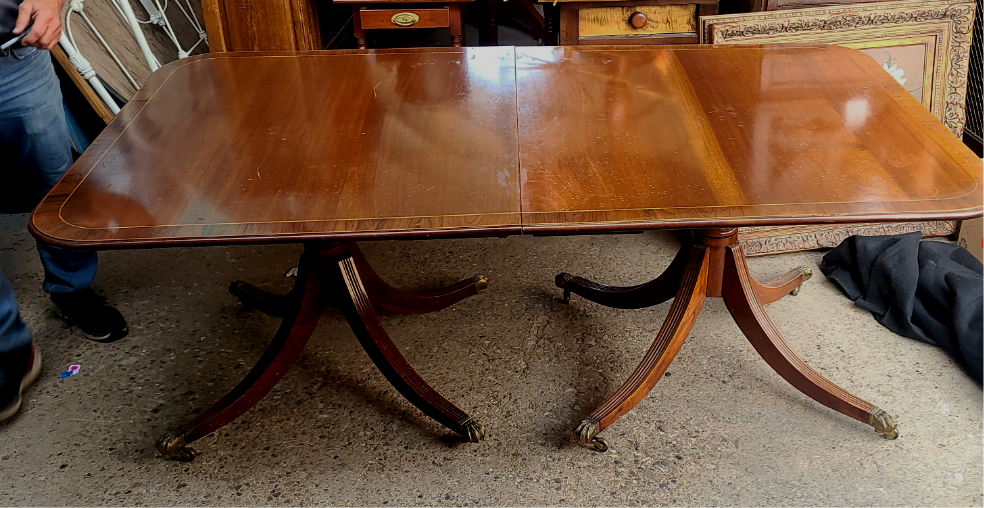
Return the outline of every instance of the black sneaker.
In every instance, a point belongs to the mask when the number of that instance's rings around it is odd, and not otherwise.
[[[32,345],[24,347],[5,353],[0,353],[0,422],[13,416],[21,407],[23,391],[38,378],[41,370],[41,356]]]
[[[95,294],[91,288],[87,287],[83,289],[69,293],[52,293],[50,297],[55,306],[55,313],[68,324],[77,326],[88,339],[99,342],[112,342],[127,336],[128,328],[126,321],[117,309],[107,304],[105,298]]]

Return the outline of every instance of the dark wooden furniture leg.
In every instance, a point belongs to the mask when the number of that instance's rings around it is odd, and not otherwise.
[[[452,305],[465,298],[476,294],[488,287],[488,279],[484,276],[478,275],[441,289],[425,292],[409,292],[397,289],[388,284],[377,274],[356,244],[352,242],[349,252],[355,264],[366,292],[374,305],[389,311],[402,314],[419,314],[437,311]]]
[[[682,276],[690,254],[690,245],[684,245],[678,252],[674,259],[665,271],[658,277],[650,282],[628,287],[617,287],[596,283],[583,278],[564,273],[558,274],[555,279],[555,284],[564,290],[562,299],[564,303],[568,303],[572,293],[596,303],[610,307],[624,309],[637,309],[653,306],[669,300],[675,296],[680,285]]]
[[[236,281],[231,283],[228,289],[230,293],[238,298],[245,308],[250,309],[254,308],[265,314],[269,315],[273,317],[284,318],[290,311],[292,303],[288,296],[277,295],[258,288],[250,284],[243,281]]]
[[[269,392],[296,361],[315,328],[322,311],[320,300],[320,278],[317,269],[311,266],[307,255],[302,256],[295,285],[286,298],[289,308],[273,340],[260,359],[241,382],[219,401],[190,421],[168,431],[156,442],[156,447],[164,457],[190,461],[195,458],[195,452],[187,445],[229,423],[247,411]]]
[[[480,27],[479,34],[479,44],[482,46],[498,46],[498,22],[497,18],[498,10],[498,0],[486,0],[487,17],[485,23]]]
[[[462,47],[464,44],[464,32],[462,20],[462,13],[461,4],[456,2],[449,3],[449,18],[450,30],[452,37],[452,47]]]
[[[548,46],[555,46],[559,44],[560,38],[560,6],[553,4],[543,3],[542,6],[544,10],[544,38],[543,45]]]
[[[399,392],[423,412],[474,443],[484,439],[484,428],[428,385],[411,366],[384,330],[375,312],[373,299],[376,295],[386,304],[384,308],[406,313],[421,313],[439,310],[477,293],[487,286],[487,278],[478,276],[437,291],[421,293],[403,292],[386,284],[371,267],[354,242],[340,244],[307,246],[299,264],[295,286],[288,295],[280,297],[241,282],[232,283],[229,291],[243,300],[244,304],[284,319],[267,350],[243,380],[222,399],[190,421],[168,431],[156,443],[163,457],[189,461],[194,459],[196,453],[187,445],[234,420],[252,407],[270,391],[296,361],[315,327],[324,307],[338,307],[372,360]]]
[[[366,39],[366,35],[365,31],[362,27],[361,14],[360,12],[361,6],[357,4],[352,6],[353,16],[353,25],[354,35],[358,49],[367,49]]]
[[[484,428],[477,422],[444,398],[425,382],[404,357],[383,328],[361,281],[359,272],[351,255],[337,259],[336,273],[345,286],[336,286],[340,306],[351,328],[372,360],[393,386],[410,402],[436,421],[457,432],[471,442],[480,442],[484,437]]]
[[[653,344],[635,371],[616,393],[577,426],[574,437],[602,452],[609,446],[598,434],[638,404],[657,383],[682,345],[707,297],[722,297],[736,322],[756,350],[772,368],[798,390],[830,408],[870,425],[887,438],[893,439],[898,436],[896,420],[890,414],[840,388],[807,365],[785,340],[765,312],[763,306],[789,294],[797,294],[802,283],[810,278],[811,270],[807,267],[801,267],[767,283],[756,282],[749,273],[743,250],[737,239],[737,229],[717,228],[693,231],[693,245],[685,245],[666,271],[652,282],[627,288],[613,288],[565,274],[559,274],[555,283],[565,290],[565,296],[574,293],[607,306],[628,309],[654,305],[666,300],[669,285],[678,285],[671,309]]]

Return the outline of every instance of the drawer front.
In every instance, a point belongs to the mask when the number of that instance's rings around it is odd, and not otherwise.
[[[580,37],[627,35],[653,35],[662,34],[693,33],[697,32],[697,4],[689,5],[669,5],[657,6],[581,8],[578,12],[578,32]]]
[[[441,28],[450,26],[449,8],[445,7],[433,9],[425,8],[406,9],[372,9],[364,8],[360,10],[360,18],[363,29],[410,28]]]

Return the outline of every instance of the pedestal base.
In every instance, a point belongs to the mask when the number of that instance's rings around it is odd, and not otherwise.
[[[377,306],[393,312],[408,314],[432,312],[449,306],[486,288],[489,281],[482,275],[439,290],[417,293],[401,291],[387,284],[372,268],[354,242],[326,245],[308,245],[300,260],[294,287],[286,296],[274,295],[237,280],[230,287],[230,292],[241,300],[244,305],[284,319],[271,344],[257,363],[240,383],[217,403],[188,422],[170,430],[157,441],[157,448],[164,457],[192,461],[196,454],[188,445],[238,418],[265,396],[297,360],[325,307],[339,308],[363,347],[386,378],[404,397],[427,415],[471,442],[480,442],[484,437],[484,428],[427,384],[403,356],[381,325],[375,310]]]
[[[771,367],[798,390],[828,407],[872,426],[887,438],[893,439],[898,436],[896,420],[886,412],[840,388],[813,369],[791,348],[762,307],[789,294],[797,294],[803,282],[813,274],[809,267],[800,267],[770,282],[758,283],[750,275],[736,229],[707,229],[694,231],[666,271],[652,282],[630,287],[610,287],[564,273],[556,277],[556,285],[563,289],[565,301],[573,293],[600,304],[615,308],[634,309],[651,306],[673,299],[669,313],[652,345],[637,368],[616,393],[581,422],[574,432],[577,440],[600,451],[608,450],[608,444],[598,434],[636,406],[649,392],[664,374],[690,332],[707,297],[721,297],[743,333]]]

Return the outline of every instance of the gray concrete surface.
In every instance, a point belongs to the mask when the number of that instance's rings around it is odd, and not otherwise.
[[[402,399],[371,364],[338,312],[327,312],[302,358],[267,398],[235,422],[194,444],[201,456],[191,464],[161,460],[152,445],[167,426],[179,423],[229,390],[261,354],[278,321],[244,309],[225,290],[231,280],[244,279],[281,291],[291,282],[280,275],[296,261],[300,246],[250,246],[104,252],[95,287],[121,308],[132,326],[129,338],[109,345],[91,343],[56,319],[40,286],[41,268],[23,216],[0,216],[0,265],[12,281],[46,363],[41,380],[27,392],[23,413],[0,427],[0,505],[803,505],[887,505],[982,506],[982,391],[939,349],[891,334],[819,276],[807,283],[800,295],[768,306],[773,319],[807,361],[844,388],[892,412],[900,420],[901,438],[888,442],[867,426],[818,405],[789,386],[762,361],[739,332],[720,300],[710,300],[669,373],[637,408],[604,433],[613,449],[603,455],[574,444],[570,430],[628,376],[658,330],[670,304],[634,311],[614,311],[575,297],[570,305],[561,304],[552,281],[558,271],[568,271],[617,285],[646,281],[669,263],[678,242],[668,233],[604,236],[367,243],[363,248],[387,279],[405,288],[424,288],[483,272],[492,278],[490,290],[441,312],[419,316],[384,315],[384,323],[418,371],[452,401],[481,420],[490,432],[483,444],[461,443]],[[751,268],[761,280],[802,264],[817,265],[820,252],[752,259]],[[83,365],[79,376],[61,380],[58,373],[74,362]]]

